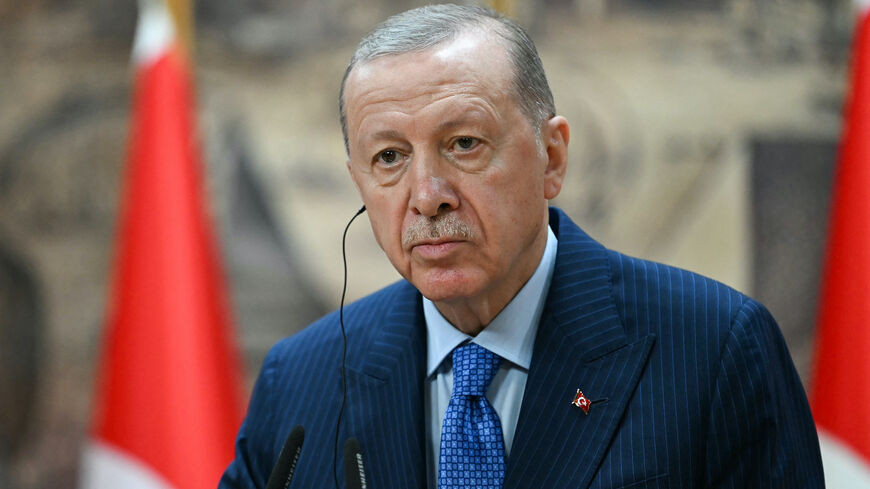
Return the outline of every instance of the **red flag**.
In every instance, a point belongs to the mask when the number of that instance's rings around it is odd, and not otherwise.
[[[243,415],[238,363],[228,317],[228,309],[207,213],[204,209],[203,183],[194,128],[192,90],[184,55],[172,44],[171,25],[163,5],[151,2],[149,12],[142,12],[137,40],[150,36],[138,57],[128,163],[119,228],[114,287],[109,308],[91,444],[86,451],[82,477],[83,488],[132,488],[213,489],[233,455],[233,440]]]
[[[579,389],[578,389],[572,402],[573,405],[582,409],[587,416],[589,413],[590,402]]]
[[[854,37],[850,94],[847,100],[843,133],[833,195],[829,237],[817,330],[815,369],[811,392],[811,402],[813,413],[821,438],[828,487],[870,487],[870,12],[865,5],[860,11]]]

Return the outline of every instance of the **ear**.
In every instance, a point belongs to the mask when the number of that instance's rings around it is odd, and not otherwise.
[[[557,115],[546,121],[542,129],[541,137],[545,145],[548,161],[544,177],[544,188],[545,198],[549,200],[555,198],[560,192],[564,180],[567,164],[567,147],[570,137],[570,129],[567,120],[563,117]]]
[[[362,195],[359,183],[357,180],[357,176],[355,172],[353,171],[350,160],[349,158],[347,161],[346,159],[346,166],[353,182],[359,194]]]

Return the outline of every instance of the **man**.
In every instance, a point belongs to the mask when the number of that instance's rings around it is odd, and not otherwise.
[[[338,439],[358,438],[362,448],[368,488],[442,487],[569,488],[673,487],[823,487],[818,442],[805,396],[775,321],[761,305],[723,285],[688,272],[624,256],[601,247],[547,201],[559,195],[566,169],[569,126],[556,112],[535,47],[519,27],[489,11],[473,7],[437,6],[409,11],[387,20],[362,41],[348,67],[340,96],[349,172],[366,206],[376,240],[404,280],[347,307],[347,396]],[[304,425],[307,435],[291,487],[331,487],[334,434],[342,396],[339,369],[343,350],[338,315],[333,313],[275,347],[267,357],[237,441],[237,455],[221,481],[224,488],[263,487],[288,433],[295,425]]]

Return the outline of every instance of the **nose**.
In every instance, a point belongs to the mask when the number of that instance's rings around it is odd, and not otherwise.
[[[449,177],[447,165],[436,157],[422,157],[418,154],[416,160],[412,162],[409,169],[411,180],[409,206],[412,212],[428,217],[434,217],[440,213],[446,212],[456,209],[459,205],[459,197]]]

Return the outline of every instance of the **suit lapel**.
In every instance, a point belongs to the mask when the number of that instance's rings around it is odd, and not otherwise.
[[[345,431],[346,437],[356,437],[361,444],[367,478],[371,487],[426,487],[424,414],[423,409],[423,386],[425,374],[425,326],[420,295],[412,286],[406,284],[399,291],[382,325],[365,325],[377,331],[359,365],[348,365],[348,417]]]
[[[655,340],[654,336],[630,338],[625,333],[612,298],[609,267],[604,248],[583,233],[563,213],[552,210],[550,224],[557,231],[559,246],[554,274],[535,344],[531,366],[506,474],[504,488],[543,487],[588,487],[600,464],[639,379]],[[397,293],[383,325],[369,325],[377,332],[360,361],[348,365],[348,406],[342,438],[357,437],[362,447],[368,481],[374,487],[426,487],[424,396],[425,362],[425,327],[420,294],[407,283]],[[579,388],[593,402],[588,415],[570,403]]]
[[[583,233],[562,213],[552,210],[550,221],[553,228],[558,230],[559,251],[545,309],[535,342],[530,369],[507,470],[504,488],[539,487],[588,487],[606,451],[647,360],[655,336],[630,338],[625,333],[612,298],[609,266],[604,248]],[[588,415],[571,403],[578,388],[592,403]]]

